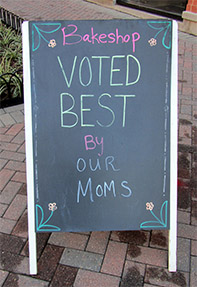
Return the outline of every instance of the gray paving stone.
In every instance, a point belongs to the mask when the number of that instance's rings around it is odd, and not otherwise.
[[[102,255],[88,252],[80,251],[81,250],[70,249],[66,248],[64,251],[60,261],[61,264],[68,265],[74,267],[82,268],[90,270],[99,272],[100,268],[102,263],[103,257]]]
[[[179,271],[182,271],[189,272],[190,266],[190,240],[188,239],[182,238],[178,238],[178,246],[177,251],[178,265],[177,267]]]
[[[4,111],[7,113],[16,112],[17,111],[24,110],[24,104],[20,104],[20,105],[11,106],[11,107],[4,108]]]
[[[5,113],[4,109],[0,109],[0,115],[6,114]]]
[[[10,116],[14,119],[16,123],[20,123],[24,122],[24,113],[23,115],[22,111],[17,111],[10,113]]]
[[[4,123],[0,120],[0,127],[5,127]]]
[[[2,123],[6,126],[8,126],[16,123],[14,119],[9,115],[11,114],[5,113],[7,114],[0,115],[0,119]]]

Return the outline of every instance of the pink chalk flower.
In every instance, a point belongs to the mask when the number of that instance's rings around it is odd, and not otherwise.
[[[155,205],[151,202],[147,202],[146,205],[146,209],[151,211],[152,209],[153,211],[154,206]]]
[[[157,44],[157,40],[153,38],[152,38],[147,42],[151,45],[149,46],[155,46]]]
[[[54,211],[57,209],[56,203],[50,203],[48,204],[49,210]]]
[[[54,48],[56,46],[56,42],[55,39],[51,39],[48,45],[48,47]]]

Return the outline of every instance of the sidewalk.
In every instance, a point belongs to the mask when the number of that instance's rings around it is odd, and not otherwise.
[[[0,233],[1,252],[0,263],[0,286],[7,287],[35,287],[45,286],[56,287],[70,286],[79,287],[103,287],[168,286],[172,287],[187,286],[193,287],[197,286],[197,179],[197,69],[197,45],[195,37],[179,32],[179,151],[178,158],[179,178],[178,201],[178,271],[170,274],[167,269],[168,245],[168,231],[133,231],[111,232],[61,233],[38,233],[37,238],[38,276],[29,276],[27,225],[27,204],[25,162],[24,113],[24,105],[16,106],[0,110]],[[1,7],[27,20],[60,19],[90,19],[135,18],[130,15],[80,0],[40,0],[36,1],[24,0],[0,0]]]

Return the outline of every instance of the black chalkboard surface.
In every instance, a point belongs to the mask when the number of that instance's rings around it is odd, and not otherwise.
[[[167,20],[103,20],[101,21],[63,21],[29,22],[32,115],[34,180],[36,223],[36,232],[62,231],[169,229],[170,171],[170,105],[172,33],[172,22]]]

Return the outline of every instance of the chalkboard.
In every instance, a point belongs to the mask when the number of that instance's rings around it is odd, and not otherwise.
[[[33,148],[33,168],[35,207],[35,218],[36,232],[116,230],[169,229],[170,181],[170,150],[171,76],[172,42],[172,21],[166,20],[97,20],[95,21],[65,21],[29,22],[31,92]]]

